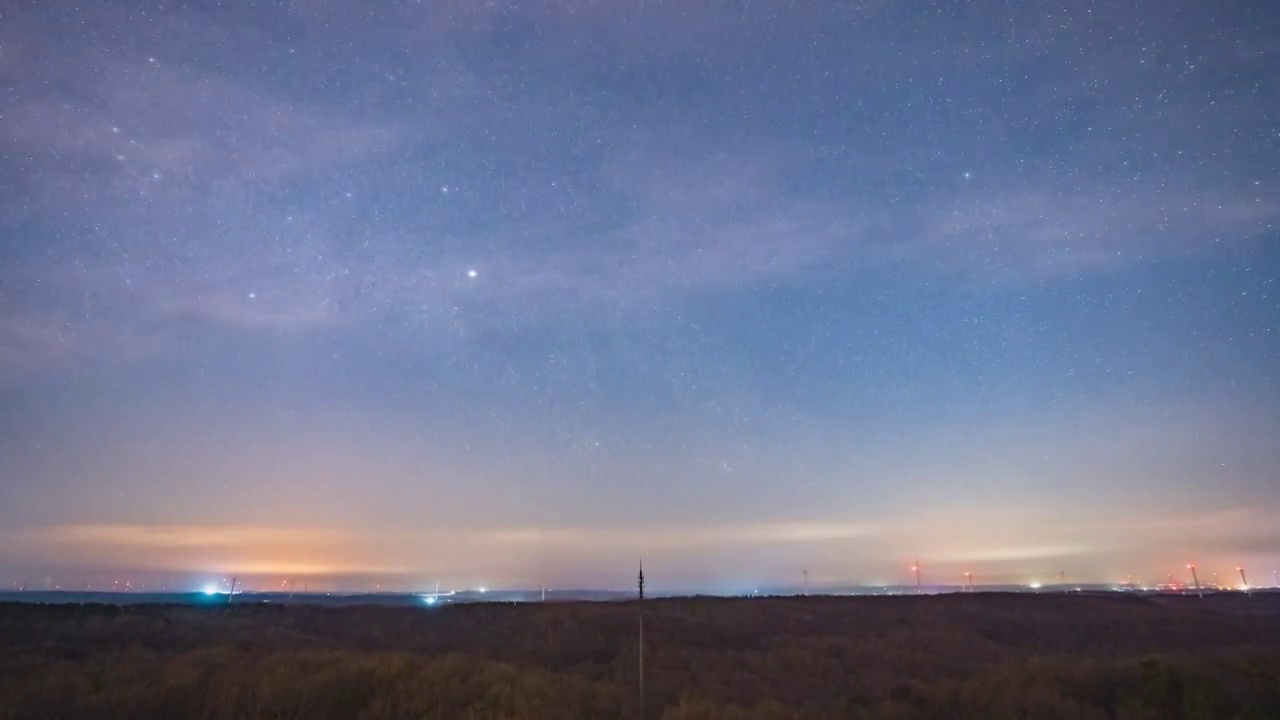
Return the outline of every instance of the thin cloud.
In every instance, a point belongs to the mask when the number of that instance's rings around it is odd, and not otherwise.
[[[915,239],[905,244],[905,257],[955,270],[1008,281],[1020,278],[1048,278],[1114,270],[1162,258],[1227,252],[1245,241],[1265,233],[1280,217],[1280,205],[1215,195],[1137,190],[1138,196],[1120,197],[1073,192],[1008,189],[972,194],[935,206]]]
[[[55,371],[74,370],[88,363],[125,363],[160,353],[166,345],[155,336],[133,332],[95,319],[69,319],[56,314],[20,307],[6,307],[0,302],[0,380],[16,380]]]
[[[57,556],[59,564],[130,568],[146,572],[231,572],[265,574],[347,575],[439,573],[461,577],[475,571],[477,563],[503,557],[506,571],[555,557],[557,563],[582,563],[582,567],[603,568],[622,558],[646,557],[673,567],[697,565],[736,553],[768,550],[770,567],[779,557],[805,557],[838,567],[844,581],[861,581],[890,572],[904,573],[915,552],[932,582],[970,570],[990,581],[994,576],[1023,578],[1087,563],[1090,567],[1126,567],[1136,557],[1168,552],[1196,557],[1206,567],[1239,562],[1243,554],[1264,552],[1276,536],[1265,516],[1229,511],[1162,517],[1119,516],[1066,523],[1059,513],[1031,508],[991,510],[950,508],[865,520],[802,519],[749,522],[564,527],[425,527],[413,530],[353,531],[329,527],[238,525],[160,525],[105,523],[67,524],[6,530],[3,556],[30,562]],[[985,528],[980,537],[972,534],[974,526]],[[1135,538],[1134,527],[1148,529]],[[1091,540],[1079,542],[1082,532]]]
[[[142,59],[100,62],[95,67],[98,83],[72,99],[35,97],[20,102],[8,112],[0,137],[18,149],[19,157],[57,157],[53,173],[41,173],[41,185],[36,186],[47,203],[74,197],[78,202],[116,200],[145,203],[163,197],[191,200],[192,182],[204,185],[228,180],[245,183],[271,182],[342,165],[395,148],[401,135],[396,125],[329,116],[304,111],[289,102],[214,76],[194,76],[186,71],[158,67]]]
[[[479,532],[468,537],[473,541],[489,545],[559,549],[594,547],[634,553],[645,549],[654,550],[704,549],[728,546],[831,542],[869,536],[886,531],[883,523],[794,521],[735,524],[714,524],[683,527],[639,528],[522,529]]]
[[[249,332],[268,330],[295,330],[326,326],[337,320],[333,304],[323,299],[310,303],[299,302],[292,298],[274,300],[266,295],[259,297],[256,292],[227,288],[217,288],[205,291],[188,291],[175,294],[160,301],[159,308],[164,315],[177,319],[209,324]]]
[[[335,546],[351,543],[355,536],[351,533],[325,528],[283,528],[231,526],[179,526],[109,525],[68,525],[37,529],[30,534],[35,539],[59,544],[101,546],[112,546],[120,548],[240,548],[258,545]]]

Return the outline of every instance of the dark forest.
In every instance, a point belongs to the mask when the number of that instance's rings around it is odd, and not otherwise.
[[[517,718],[798,719],[802,718],[995,720],[1280,718],[1280,596],[1173,597],[1035,596],[977,594],[928,597],[811,597],[760,599],[677,599],[627,603],[474,604],[434,608],[329,608],[259,604],[222,607],[7,604],[0,607],[0,719],[115,718],[513,720]],[[638,620],[644,614],[645,701],[642,708],[638,688]]]

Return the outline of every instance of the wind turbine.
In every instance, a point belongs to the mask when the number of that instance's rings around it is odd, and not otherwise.
[[[917,593],[919,593],[921,589],[921,570],[917,554],[915,558],[915,562],[911,568],[914,574]]]
[[[1193,582],[1198,596],[1202,597],[1203,595],[1196,570],[1196,564],[1192,563],[1185,566],[1192,571],[1191,572],[1193,576]]]
[[[966,580],[967,592],[973,592],[972,576],[971,572],[966,571],[964,574]]]

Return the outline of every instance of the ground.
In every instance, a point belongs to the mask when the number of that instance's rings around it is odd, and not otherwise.
[[[440,720],[540,718],[771,718],[948,718],[973,720],[1083,718],[1280,718],[1280,596],[1226,594],[1208,598],[976,594],[922,597],[691,598],[625,603],[476,604],[434,608],[247,605],[228,607],[0,604],[0,718],[431,718]],[[644,613],[644,706],[638,688],[638,623]]]

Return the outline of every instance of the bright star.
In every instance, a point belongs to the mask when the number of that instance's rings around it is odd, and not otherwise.
[[[469,269],[467,272],[468,277],[473,279],[479,276],[477,271],[473,269]]]

